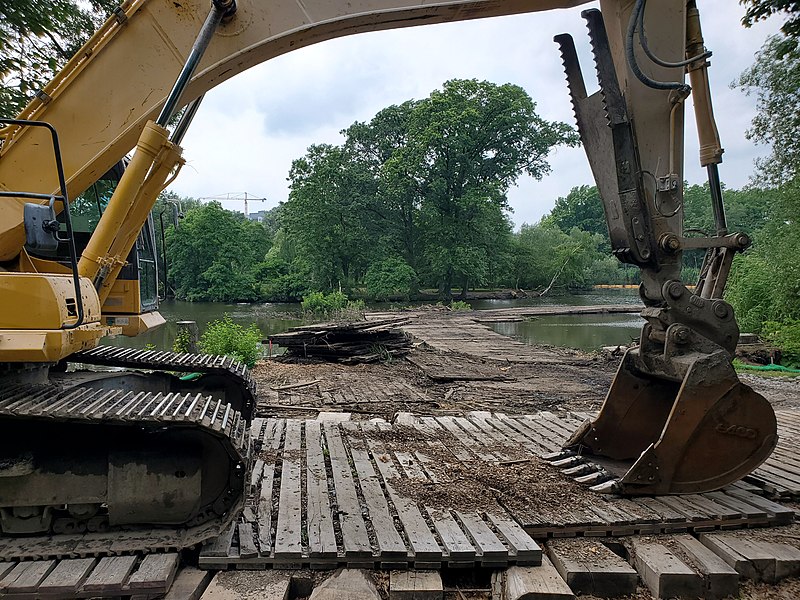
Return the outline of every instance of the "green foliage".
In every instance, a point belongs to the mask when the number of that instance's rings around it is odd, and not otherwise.
[[[787,20],[780,30],[789,37],[800,38],[800,2],[797,0],[740,0],[740,4],[747,7],[746,13],[742,19],[742,23],[747,27],[751,27],[754,23],[765,19],[775,14],[786,13]]]
[[[603,206],[596,186],[584,185],[572,188],[567,196],[558,198],[553,209],[548,216],[543,219],[543,224],[554,226],[564,232],[569,232],[574,228],[602,236],[605,240],[604,245],[604,251],[610,252],[610,244]]]
[[[450,302],[449,308],[453,311],[472,311],[472,306],[468,302],[456,300]]]
[[[800,87],[800,41],[780,36],[771,36],[757,53],[755,63],[741,75],[735,85],[743,89],[746,95],[755,94],[757,103],[757,112],[747,133],[747,138],[757,142],[771,145],[772,154],[768,157],[757,161],[757,165],[765,177],[773,183],[785,182],[800,175],[800,138],[797,134],[800,129],[800,96],[797,92]],[[800,26],[800,17],[795,21]]]
[[[766,338],[772,343],[781,349],[782,353],[782,359],[781,363],[785,366],[792,368],[800,368],[800,320],[793,320],[782,322],[777,322],[769,321],[764,324],[763,332]]]
[[[202,351],[207,354],[222,355],[230,356],[246,364],[250,367],[254,366],[261,353],[261,344],[262,334],[256,324],[252,323],[247,327],[234,323],[226,313],[222,319],[211,322],[202,335],[199,344]]]
[[[191,342],[191,337],[190,332],[186,329],[179,329],[176,334],[173,344],[172,348],[173,352],[181,353],[185,353],[189,351],[189,347]]]
[[[262,297],[258,279],[260,264],[270,247],[270,239],[268,233],[260,223],[247,220],[243,215],[225,210],[219,203],[213,202],[192,208],[187,213],[177,230],[169,229],[167,236],[167,245],[169,249],[169,279],[175,289],[177,298],[192,301],[256,301]]]
[[[542,120],[535,112],[535,105],[522,88],[509,84],[500,85],[474,80],[451,80],[425,99],[383,109],[368,123],[355,123],[344,132],[346,140],[343,146],[320,145],[310,147],[305,157],[295,161],[290,174],[291,194],[284,211],[283,225],[313,268],[314,289],[330,290],[340,285],[349,291],[376,263],[400,258],[424,283],[438,287],[443,297],[449,297],[454,282],[464,288],[499,278],[502,268],[496,248],[503,245],[511,233],[506,192],[523,171],[538,179],[549,171],[547,156],[555,145],[577,143],[577,135],[567,124]],[[375,266],[370,278],[378,279]]]
[[[304,311],[320,314],[328,314],[345,308],[348,303],[348,299],[347,295],[339,291],[327,294],[320,292],[314,292],[303,298],[301,306]]]
[[[377,301],[383,301],[400,298],[408,301],[416,279],[416,273],[405,261],[399,258],[393,257],[371,264],[365,275],[364,280],[368,297]]]
[[[44,86],[90,36],[117,4],[116,0],[91,0],[84,2],[76,0],[8,0],[0,3],[0,98],[0,116],[13,117],[19,113],[38,90]]]

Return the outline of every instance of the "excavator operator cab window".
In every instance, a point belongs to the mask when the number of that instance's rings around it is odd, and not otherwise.
[[[127,165],[127,160],[118,163],[88,189],[73,199],[70,205],[71,218],[77,253],[81,254],[98,224]],[[158,277],[155,254],[155,243],[153,222],[151,216],[145,224],[118,278],[120,280],[139,280],[141,311],[146,312],[157,309]],[[41,258],[55,259],[68,265],[68,248],[66,243],[60,243],[55,257],[41,254]],[[66,237],[66,227],[64,213],[58,215],[62,237]]]

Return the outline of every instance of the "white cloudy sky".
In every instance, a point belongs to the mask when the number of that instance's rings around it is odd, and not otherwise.
[[[537,104],[538,113],[547,119],[574,122],[557,47],[552,36],[567,31],[575,38],[587,83],[593,74],[584,21],[580,16],[580,8],[364,34],[330,41],[296,51],[253,68],[208,93],[183,144],[188,163],[171,189],[183,196],[204,197],[243,193],[268,200],[250,203],[250,212],[272,207],[288,198],[287,177],[291,161],[303,155],[311,143],[342,143],[340,131],[357,120],[364,121],[386,106],[425,97],[449,78],[469,78],[522,85]],[[720,175],[731,188],[747,184],[755,157],[766,153],[765,147],[754,148],[743,136],[754,113],[754,99],[728,86],[751,61],[766,37],[777,31],[781,23],[777,18],[747,30],[739,24],[743,9],[735,0],[703,0],[699,3],[707,46],[713,51],[711,76],[713,100],[725,153]],[[509,194],[514,224],[533,223],[551,209],[557,197],[566,195],[573,186],[593,182],[582,148],[560,149],[551,156],[552,173],[539,182],[523,176]],[[704,172],[697,164],[693,116],[687,112],[686,177],[692,184],[704,181]],[[228,209],[243,210],[242,202],[222,202]]]

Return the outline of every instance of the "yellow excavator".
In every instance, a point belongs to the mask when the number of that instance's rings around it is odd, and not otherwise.
[[[254,411],[255,389],[245,368],[227,358],[99,346],[100,339],[113,334],[135,335],[164,322],[157,310],[157,274],[150,214],[158,194],[176,177],[183,162],[179,145],[204,92],[250,67],[303,46],[360,32],[578,6],[582,0],[274,0],[126,0],[55,78],[33,98],[21,114],[0,123],[0,559],[151,551],[190,547],[223,531],[242,508],[250,452],[249,423]],[[718,170],[722,155],[711,106],[706,51],[695,0],[600,0],[601,10],[585,11],[600,89],[588,96],[571,37],[557,36],[580,134],[602,197],[614,255],[641,268],[644,325],[639,346],[626,352],[599,415],[575,432],[568,444],[571,452],[591,453],[615,475],[598,490],[627,495],[700,492],[731,483],[754,469],[770,454],[777,441],[775,416],[768,402],[739,381],[730,363],[739,335],[734,313],[722,297],[734,254],[749,246],[748,236],[727,230]],[[686,237],[682,229],[684,108],[692,97],[703,165],[707,168],[716,230],[707,237]],[[682,250],[706,249],[701,277],[692,290],[680,280]],[[172,375],[180,370],[205,373],[198,384]],[[85,365],[116,366],[103,372]],[[135,148],[128,165],[122,159]]]

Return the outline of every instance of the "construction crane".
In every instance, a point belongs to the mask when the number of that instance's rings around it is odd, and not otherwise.
[[[244,213],[247,218],[249,218],[249,201],[257,201],[266,202],[266,197],[259,197],[253,194],[246,192],[230,192],[214,196],[210,196],[198,198],[199,201],[215,200],[216,201],[244,201]]]

